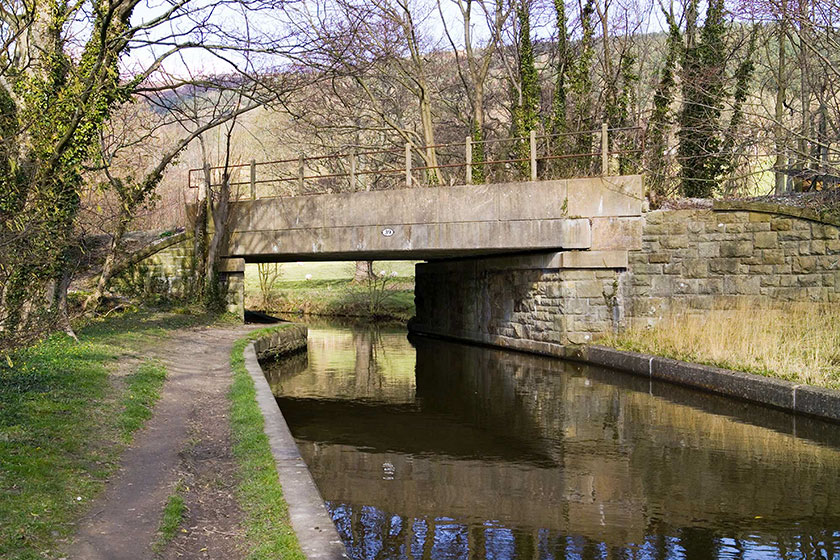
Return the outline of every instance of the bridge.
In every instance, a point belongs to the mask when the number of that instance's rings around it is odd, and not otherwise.
[[[416,316],[409,325],[411,331],[560,356],[568,343],[586,343],[624,324],[652,324],[670,310],[700,310],[762,296],[777,301],[840,301],[840,273],[837,269],[840,223],[812,212],[756,202],[718,201],[703,207],[642,213],[643,178],[630,173],[644,142],[625,131],[587,131],[599,152],[565,154],[552,136],[509,139],[486,160],[471,158],[476,145],[468,138],[462,143],[377,150],[200,169],[190,171],[190,185],[213,189],[227,184],[232,202],[220,270],[232,312],[243,313],[245,263],[314,260],[419,260],[415,277]],[[429,149],[440,149],[437,165],[426,164]],[[174,286],[176,273],[160,272],[160,281]]]
[[[329,194],[233,202],[224,256],[251,262],[317,260],[424,260],[547,251],[591,251],[600,254],[590,256],[626,265],[626,253],[615,240],[616,235],[631,235],[641,213],[642,179],[639,175],[580,179]]]
[[[584,325],[568,325],[552,319],[543,325],[551,342],[569,342],[621,320],[621,308],[604,295],[628,266],[628,251],[641,248],[643,183],[641,175],[618,175],[643,148],[637,129],[602,129],[560,136],[590,136],[581,145],[600,146],[599,152],[568,154],[558,147],[569,140],[553,135],[474,142],[468,136],[463,143],[417,146],[318,156],[301,155],[292,159],[190,170],[189,186],[224,193],[231,200],[220,269],[231,311],[243,314],[245,263],[342,260],[419,260],[415,298],[419,312],[413,330],[463,335],[475,339],[475,333],[496,320],[513,326],[521,295],[494,286],[519,286],[525,273],[533,280],[552,274],[576,276],[573,283],[551,280],[550,295],[562,287],[571,293],[553,301],[551,313],[573,300]],[[435,319],[438,308],[463,311],[457,325]],[[497,334],[529,338],[531,333],[506,330]]]
[[[232,203],[222,269],[232,311],[243,313],[245,263],[314,260],[420,260],[428,262],[417,266],[415,298],[418,314],[412,330],[432,334],[453,335],[495,343],[521,339],[551,343],[584,342],[595,333],[604,332],[623,318],[615,287],[628,264],[628,250],[641,248],[642,176],[623,176],[312,195],[236,201]],[[543,309],[517,310],[518,303],[532,296],[527,292],[535,287],[546,298]],[[440,310],[465,310],[467,314],[442,314]]]

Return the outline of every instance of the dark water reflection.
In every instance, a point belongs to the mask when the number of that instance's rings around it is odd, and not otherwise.
[[[403,331],[310,327],[309,352],[265,367],[276,397],[353,559],[546,559],[811,558],[840,559],[840,437],[837,426],[603,370],[538,357],[420,338],[409,343]]]

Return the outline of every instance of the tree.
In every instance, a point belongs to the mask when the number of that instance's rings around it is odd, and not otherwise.
[[[552,98],[551,119],[549,129],[552,135],[556,135],[560,138],[555,139],[554,145],[562,151],[565,144],[560,136],[567,131],[567,119],[566,76],[570,62],[568,50],[568,32],[566,23],[565,6],[565,0],[554,0],[553,4],[555,13],[557,34],[554,91]]]
[[[540,87],[535,62],[534,50],[531,37],[531,27],[530,0],[516,0],[516,17],[518,24],[518,46],[517,50],[518,72],[518,79],[513,106],[513,135],[521,139],[518,143],[518,158],[527,160],[520,164],[524,174],[528,172],[529,166],[528,160],[530,152],[528,138],[531,131],[536,130],[539,120]]]
[[[458,73],[471,105],[471,117],[469,121],[469,134],[473,143],[472,152],[472,182],[479,184],[484,183],[486,177],[485,162],[485,86],[495,51],[496,42],[492,40],[477,50],[473,40],[473,6],[480,5],[492,38],[499,37],[509,15],[509,10],[502,0],[495,0],[491,3],[481,0],[452,0],[458,7],[462,17],[464,46],[463,55],[463,63],[461,53],[450,33],[447,19],[444,15],[441,1],[438,0],[438,8],[445,33],[452,48],[457,64]],[[461,70],[465,64],[467,72]],[[487,6],[492,3],[492,8]]]
[[[683,103],[680,121],[680,137],[679,155],[682,172],[682,190],[686,197],[711,197],[715,191],[723,168],[720,153],[720,119],[724,96],[724,79],[726,66],[725,17],[723,0],[710,0],[698,41],[697,34],[697,0],[690,0],[687,12],[686,43],[683,59]]]
[[[581,5],[579,0],[580,14],[581,37],[578,43],[575,55],[576,61],[570,73],[570,89],[574,96],[575,101],[573,130],[577,131],[574,151],[579,154],[588,154],[592,152],[592,136],[584,131],[590,131],[594,128],[592,67],[595,54],[593,43],[594,36],[593,17],[595,11],[594,0],[585,0]],[[590,157],[581,157],[577,165],[578,172],[586,173],[590,171]]]
[[[683,38],[679,25],[675,17],[672,3],[669,10],[661,9],[668,25],[668,32],[665,49],[665,55],[659,75],[659,80],[653,98],[653,104],[651,116],[648,122],[646,134],[648,151],[647,156],[648,161],[647,165],[651,197],[655,203],[667,196],[668,179],[667,168],[668,133],[672,121],[671,108],[674,101],[675,77],[676,65],[681,55]]]
[[[142,18],[134,17],[140,0],[85,0],[76,3],[44,2],[8,4],[0,13],[0,33],[6,45],[0,70],[0,136],[0,267],[3,281],[0,290],[0,335],[5,341],[35,335],[57,323],[68,327],[66,297],[74,243],[74,225],[80,208],[85,166],[96,157],[99,137],[117,107],[140,91],[158,88],[154,83],[167,63],[186,49],[200,49],[212,55],[223,52],[227,66],[240,74],[255,68],[242,68],[241,53],[258,48],[264,55],[285,55],[299,48],[274,28],[269,35],[248,25],[248,16],[267,7],[258,0],[242,5],[235,28],[221,30],[218,25],[195,23],[208,20],[219,5],[180,0],[147,9]],[[147,184],[144,179],[133,186],[143,193]],[[128,61],[131,52],[139,57]]]
[[[148,202],[161,180],[166,169],[191,142],[205,133],[259,106],[259,102],[255,100],[254,85],[249,82],[240,85],[237,95],[230,91],[230,85],[225,89],[209,88],[186,83],[181,86],[193,100],[202,99],[209,101],[205,107],[199,107],[200,115],[185,114],[183,93],[177,90],[173,92],[175,103],[168,99],[157,99],[165,110],[155,121],[149,114],[143,120],[151,125],[144,132],[137,122],[110,123],[111,141],[106,141],[104,129],[100,136],[101,170],[106,178],[105,188],[116,194],[119,202],[119,211],[106,258],[95,289],[85,302],[84,307],[87,311],[97,307],[113,274],[117,261],[119,247],[139,207]],[[143,169],[128,165],[123,174],[118,172],[114,164],[123,151],[132,150],[138,142],[147,141],[164,126],[176,124],[186,132],[169,145]],[[251,95],[251,101],[242,105],[242,95]],[[115,125],[119,126],[119,131],[112,131]]]
[[[759,27],[755,26],[750,34],[746,53],[735,72],[735,85],[732,97],[733,101],[730,119],[727,127],[724,133],[721,152],[721,169],[722,173],[730,176],[730,180],[726,190],[733,193],[736,187],[734,175],[737,169],[738,157],[736,150],[738,143],[738,134],[745,118],[744,107],[755,68],[753,59]]]
[[[271,304],[272,296],[274,292],[274,286],[281,276],[282,272],[279,263],[258,263],[258,273],[259,287],[262,301],[262,305],[265,310],[269,310]]]

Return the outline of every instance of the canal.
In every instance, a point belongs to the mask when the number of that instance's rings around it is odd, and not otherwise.
[[[262,365],[280,407],[351,556],[355,560],[531,559],[840,558],[840,437],[837,426],[633,376],[552,359],[419,337],[408,340],[405,330],[311,324],[308,352]]]

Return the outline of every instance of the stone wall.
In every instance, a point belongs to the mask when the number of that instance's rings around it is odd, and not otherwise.
[[[563,345],[591,342],[612,329],[653,324],[668,311],[703,310],[747,299],[762,299],[775,302],[808,301],[840,304],[840,224],[809,212],[764,204],[718,203],[715,208],[650,212],[641,217],[636,238],[628,238],[633,229],[625,227],[599,241],[600,251],[571,251],[502,258],[482,258],[432,262],[416,266],[416,316],[409,326],[412,331],[554,355],[564,355]]]
[[[189,285],[187,281],[193,270],[193,249],[192,236],[184,231],[156,242],[132,254],[119,264],[112,283],[112,289],[129,296],[159,296],[178,299],[186,297]]]
[[[124,295],[135,297],[183,300],[191,297],[189,280],[194,273],[193,236],[185,231],[150,245],[133,254],[120,264],[112,282],[112,289]],[[230,259],[224,258],[220,260],[219,277],[220,289],[227,311],[244,319],[244,276],[245,264],[243,259]]]
[[[260,360],[270,360],[305,349],[307,345],[308,328],[304,325],[293,324],[283,329],[274,331],[261,337],[254,341],[254,349],[257,355]]]
[[[521,257],[481,259],[418,264],[416,268],[415,293],[416,315],[409,327],[413,331],[550,354],[556,353],[556,347],[571,343],[586,343],[623,322],[624,264],[619,257],[612,264],[608,259],[602,262],[613,267],[572,268],[564,266],[562,252]]]
[[[627,288],[627,314],[635,322],[651,323],[670,310],[701,310],[734,303],[738,299],[757,298],[775,301],[807,301],[840,303],[840,227],[806,211],[787,209],[772,205],[718,203],[714,209],[656,211],[646,214],[641,249],[630,252]]]

